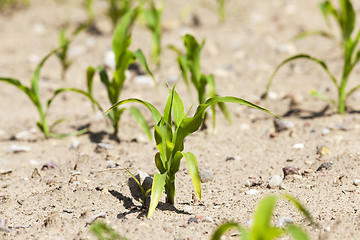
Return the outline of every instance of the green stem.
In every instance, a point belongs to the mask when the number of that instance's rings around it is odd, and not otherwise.
[[[339,114],[343,114],[345,112],[346,98],[346,94],[345,90],[346,84],[346,80],[343,79],[340,86],[338,90],[338,112]]]
[[[165,188],[166,198],[166,202],[172,204],[174,204],[175,200],[174,202],[175,194],[175,181],[169,181],[167,180],[171,177],[168,177],[166,181]],[[175,180],[175,177],[173,177],[173,180]]]
[[[152,33],[152,42],[153,40],[152,47],[152,53],[151,58],[152,56],[152,61],[158,66],[160,65],[161,53],[161,33]]]
[[[46,116],[41,106],[36,107],[38,108],[39,114],[41,119],[42,129],[45,136],[47,139],[49,136],[49,130],[47,122]]]

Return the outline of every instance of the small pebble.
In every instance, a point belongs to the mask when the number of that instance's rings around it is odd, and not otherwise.
[[[214,220],[210,217],[204,217],[202,220],[202,222],[205,222],[214,223]]]
[[[79,148],[80,142],[79,140],[74,140],[73,142],[72,140],[71,146],[70,144],[69,150],[75,150]]]
[[[330,134],[330,129],[326,128],[324,128],[321,130],[321,134],[324,136]]]
[[[296,143],[298,144],[294,144],[293,147],[295,149],[300,149],[304,148],[304,144],[302,143]]]
[[[134,77],[134,81],[138,84],[143,85],[148,85],[152,86],[154,85],[154,81],[150,76],[146,75],[138,75]]]
[[[292,223],[294,223],[294,219],[290,217],[283,217],[279,218],[275,223],[274,226],[278,228],[284,228],[287,224]]]
[[[331,154],[330,150],[325,146],[324,145],[321,145],[317,146],[317,154],[321,155],[319,156],[329,155]]]
[[[247,191],[244,193],[247,195],[255,195],[259,193],[259,191],[255,189],[251,189]]]
[[[226,161],[230,161],[235,160],[235,158],[231,156],[227,156],[226,159]]]
[[[355,186],[359,186],[360,184],[360,179],[355,179],[354,181],[353,179],[353,183]]]
[[[199,170],[200,179],[201,183],[205,183],[213,180],[213,176],[211,172],[204,170]]]
[[[292,122],[284,120],[277,118],[275,118],[273,122],[276,132],[280,132],[290,129],[294,127],[294,124]]]
[[[137,224],[136,229],[140,229],[148,231],[152,230],[150,226],[146,223],[144,222],[140,222],[142,223]]]
[[[95,152],[98,153],[102,152],[104,150],[110,150],[114,148],[113,145],[105,143],[98,143],[95,149]]]
[[[0,231],[4,232],[9,233],[9,230],[6,225],[7,225],[7,219],[5,218],[0,218]]]
[[[193,223],[191,222],[198,223],[199,223],[198,219],[195,217],[190,217],[188,220],[188,224]]]
[[[334,126],[339,129],[345,131],[349,131],[350,129],[350,128],[342,124],[335,124]]]
[[[277,175],[274,175],[270,180],[268,184],[268,187],[271,188],[279,187],[281,185],[282,181],[283,180],[281,176]]]
[[[113,51],[111,50],[109,50],[105,52],[104,60],[103,62],[104,66],[109,67],[107,68],[115,69],[115,64],[116,66],[115,59],[115,55]]]
[[[314,172],[317,172],[323,170],[330,170],[332,168],[333,162],[329,161],[331,162],[326,162],[320,165],[316,171]]]
[[[191,213],[193,210],[192,206],[185,206],[183,209],[184,212]]]
[[[10,147],[7,151],[8,155],[10,153],[28,152],[32,149],[30,147],[26,146],[21,146],[13,144],[12,143]]]
[[[41,170],[48,169],[55,169],[59,167],[59,165],[57,163],[53,162],[49,162],[45,164],[44,164],[41,169]]]
[[[298,168],[291,166],[287,166],[282,169],[282,170],[284,174],[284,178],[288,175],[298,174],[299,175],[300,173],[299,168]]]
[[[100,218],[104,218],[106,217],[106,213],[105,212],[101,212],[97,214],[92,216],[91,217],[87,219],[86,224],[87,225],[89,225],[93,223],[96,219]]]
[[[37,160],[30,159],[29,162],[31,165],[39,165],[39,162],[35,161]]]

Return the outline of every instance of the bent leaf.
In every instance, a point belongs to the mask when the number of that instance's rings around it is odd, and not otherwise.
[[[153,180],[153,183],[151,191],[151,197],[149,209],[147,218],[148,217],[149,219],[153,214],[159,201],[163,191],[165,185],[166,175],[167,177],[167,172],[166,172],[162,174],[156,173]]]
[[[193,184],[196,194],[198,197],[200,201],[201,199],[201,183],[198,169],[197,162],[196,158],[194,154],[190,152],[186,153],[182,153],[184,157],[186,160],[187,165],[189,169],[190,174]]]
[[[221,240],[222,235],[223,235],[229,230],[233,228],[235,228],[242,232],[242,239],[247,239],[249,238],[244,238],[244,235],[246,235],[247,231],[237,223],[235,222],[227,222],[229,223],[225,223],[219,226],[213,234],[211,238],[211,240]]]
[[[144,117],[141,112],[140,112],[138,108],[134,107],[130,107],[129,109],[131,113],[135,119],[138,124],[149,139],[150,141],[152,138],[152,137],[150,129]]]
[[[273,79],[278,71],[279,71],[281,67],[287,63],[297,59],[301,59],[302,58],[307,59],[319,64],[326,72],[336,86],[338,87],[337,79],[334,76],[329,70],[325,62],[319,59],[318,59],[306,54],[298,54],[300,55],[295,55],[284,60],[276,67],[274,71],[270,77],[266,87],[265,98],[266,100],[269,90],[269,89]]]

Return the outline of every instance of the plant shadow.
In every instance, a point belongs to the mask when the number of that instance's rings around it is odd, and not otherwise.
[[[142,208],[142,206],[136,205],[133,203],[132,198],[126,196],[119,192],[115,190],[109,190],[109,193],[123,203],[123,206],[129,211],[120,213],[117,216],[118,219],[126,219],[126,216],[133,213],[139,213],[137,217],[139,219],[147,216],[147,209]],[[177,209],[173,204],[159,202],[157,208],[158,210],[165,211],[171,211],[176,213],[179,214],[191,215],[191,213],[187,212],[186,211]]]
[[[333,113],[327,113],[330,107],[329,105],[326,105],[324,108],[319,111],[315,111],[307,110],[299,108],[290,108],[286,113],[281,116],[282,118],[291,117],[297,117],[301,119],[312,119],[319,118],[327,116],[331,116],[335,114]]]

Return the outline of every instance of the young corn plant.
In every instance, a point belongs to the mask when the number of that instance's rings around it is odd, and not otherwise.
[[[273,226],[271,224],[271,220],[276,203],[281,197],[288,200],[295,205],[298,210],[305,215],[306,218],[313,224],[317,225],[317,224],[309,213],[296,199],[289,195],[271,195],[264,198],[258,205],[251,228],[249,230],[243,227],[235,222],[231,222],[225,223],[219,226],[215,231],[212,236],[211,240],[220,240],[223,235],[230,229],[234,228],[240,231],[242,240],[271,240],[280,238],[284,235],[288,235],[297,240],[308,240],[310,239],[307,233],[300,227],[294,224],[288,224],[282,228]]]
[[[131,10],[132,6],[133,0],[109,0],[107,1],[109,5],[107,12],[107,15],[110,19],[115,29],[115,26],[116,28],[118,22],[127,12]]]
[[[330,24],[329,18],[333,17],[341,31],[341,45],[343,53],[343,70],[340,78],[336,78],[329,70],[325,61],[306,54],[299,54],[288,58],[283,61],[276,67],[269,80],[266,89],[265,97],[266,97],[274,77],[281,67],[287,63],[299,59],[307,59],[320,65],[325,71],[337,89],[337,101],[317,91],[310,92],[311,95],[328,101],[337,107],[337,112],[342,115],[346,110],[346,102],[347,98],[360,88],[360,84],[348,90],[346,88],[351,73],[360,59],[360,50],[357,50],[360,37],[360,30],[357,31],[355,36],[352,36],[354,31],[356,20],[356,15],[350,0],[339,0],[340,5],[340,9],[336,9],[330,1],[324,1],[320,4],[320,8],[326,21]],[[322,31],[313,31],[302,34],[297,38],[317,34],[329,38],[334,39],[333,35],[330,33]]]
[[[90,230],[96,236],[98,240],[127,240],[129,239],[117,233],[116,231],[106,224],[102,222],[96,222],[92,224],[91,223]]]
[[[143,186],[140,182],[141,179],[139,178],[138,180],[127,168],[126,171],[130,174],[131,178],[135,181],[139,188],[142,194],[142,199],[139,199],[142,204],[142,207],[145,209],[147,209],[148,205],[147,204],[147,197],[150,192],[151,192],[151,188],[146,190],[145,190]]]
[[[73,61],[68,59],[68,51],[70,44],[73,40],[80,32],[86,28],[86,25],[81,25],[72,33],[70,37],[66,37],[66,28],[61,29],[60,33],[59,34],[59,42],[60,46],[56,54],[61,64],[62,68],[62,72],[61,76],[64,81],[65,77],[65,76],[68,69],[72,63],[72,62]]]
[[[153,76],[148,66],[145,58],[141,50],[133,52],[128,49],[131,43],[131,38],[130,29],[139,12],[138,8],[129,11],[123,16],[117,26],[113,35],[112,47],[114,52],[116,67],[111,80],[103,67],[99,67],[96,69],[90,66],[87,70],[87,78],[88,94],[93,97],[93,78],[97,69],[99,73],[102,84],[106,87],[109,101],[113,105],[119,101],[124,82],[125,82],[126,78],[125,72],[132,63],[137,59],[151,77]],[[151,140],[151,134],[148,126],[141,112],[137,108],[131,107],[130,111],[140,126]],[[117,135],[119,127],[119,123],[121,116],[125,109],[124,107],[120,109],[114,109],[108,116],[114,130],[114,135],[117,139]]]
[[[184,148],[184,142],[185,138],[198,130],[203,122],[205,117],[205,112],[207,108],[215,104],[227,102],[236,103],[271,113],[266,109],[242,99],[234,97],[213,97],[208,99],[198,106],[193,117],[188,117],[189,111],[185,113],[183,102],[174,88],[169,89],[169,95],[166,102],[163,116],[154,106],[147,102],[139,99],[133,98],[123,100],[113,105],[106,113],[110,113],[120,106],[126,103],[133,102],[140,103],[150,110],[155,124],[154,129],[154,134],[156,145],[158,151],[155,155],[155,164],[159,172],[155,174],[151,191],[150,206],[149,205],[148,217],[152,216],[158,203],[164,189],[165,189],[166,199],[166,203],[174,204],[175,198],[175,176],[179,169],[181,159],[185,158],[196,194],[201,200],[201,185],[196,157],[192,152],[183,152]]]
[[[224,23],[226,19],[226,13],[225,4],[225,0],[216,0],[218,5],[218,13],[220,21],[220,22]]]
[[[162,6],[161,6],[157,8],[154,2],[150,0],[150,5],[149,9],[146,9],[143,11],[145,18],[147,28],[150,30],[152,38],[152,51],[151,58],[152,62],[159,66],[161,61],[161,51],[162,53],[161,40],[162,33],[161,24],[161,20],[164,7]]]
[[[42,60],[37,67],[31,79],[31,86],[29,87],[22,84],[19,80],[11,78],[0,77],[0,81],[2,81],[15,86],[16,87],[27,95],[36,108],[38,112],[41,120],[37,122],[37,126],[46,138],[51,137],[59,138],[66,137],[72,135],[79,135],[85,133],[87,129],[85,129],[68,134],[59,134],[52,131],[53,128],[58,124],[64,120],[60,120],[56,121],[53,125],[49,126],[47,120],[47,111],[49,108],[54,97],[60,93],[66,91],[71,91],[79,93],[89,98],[93,103],[93,104],[97,104],[88,93],[80,90],[69,88],[61,88],[55,91],[52,97],[48,100],[46,109],[45,107],[44,109],[41,99],[39,86],[40,72],[44,64],[51,55],[57,53],[58,49],[55,49],[42,59]]]
[[[198,100],[199,104],[203,104],[208,97],[214,97],[218,95],[216,91],[214,76],[212,74],[206,75],[201,73],[200,63],[200,59],[201,51],[205,43],[205,38],[200,45],[192,35],[186,34],[183,39],[186,50],[186,54],[182,54],[180,50],[173,46],[170,46],[173,50],[177,52],[179,56],[178,55],[177,61],[188,89],[191,95],[190,81],[195,88],[197,92]],[[233,122],[232,121],[230,114],[224,102],[218,102],[217,104],[229,123]],[[212,114],[213,128],[215,128],[215,105],[212,105],[211,108]],[[205,117],[206,120],[206,114]]]

